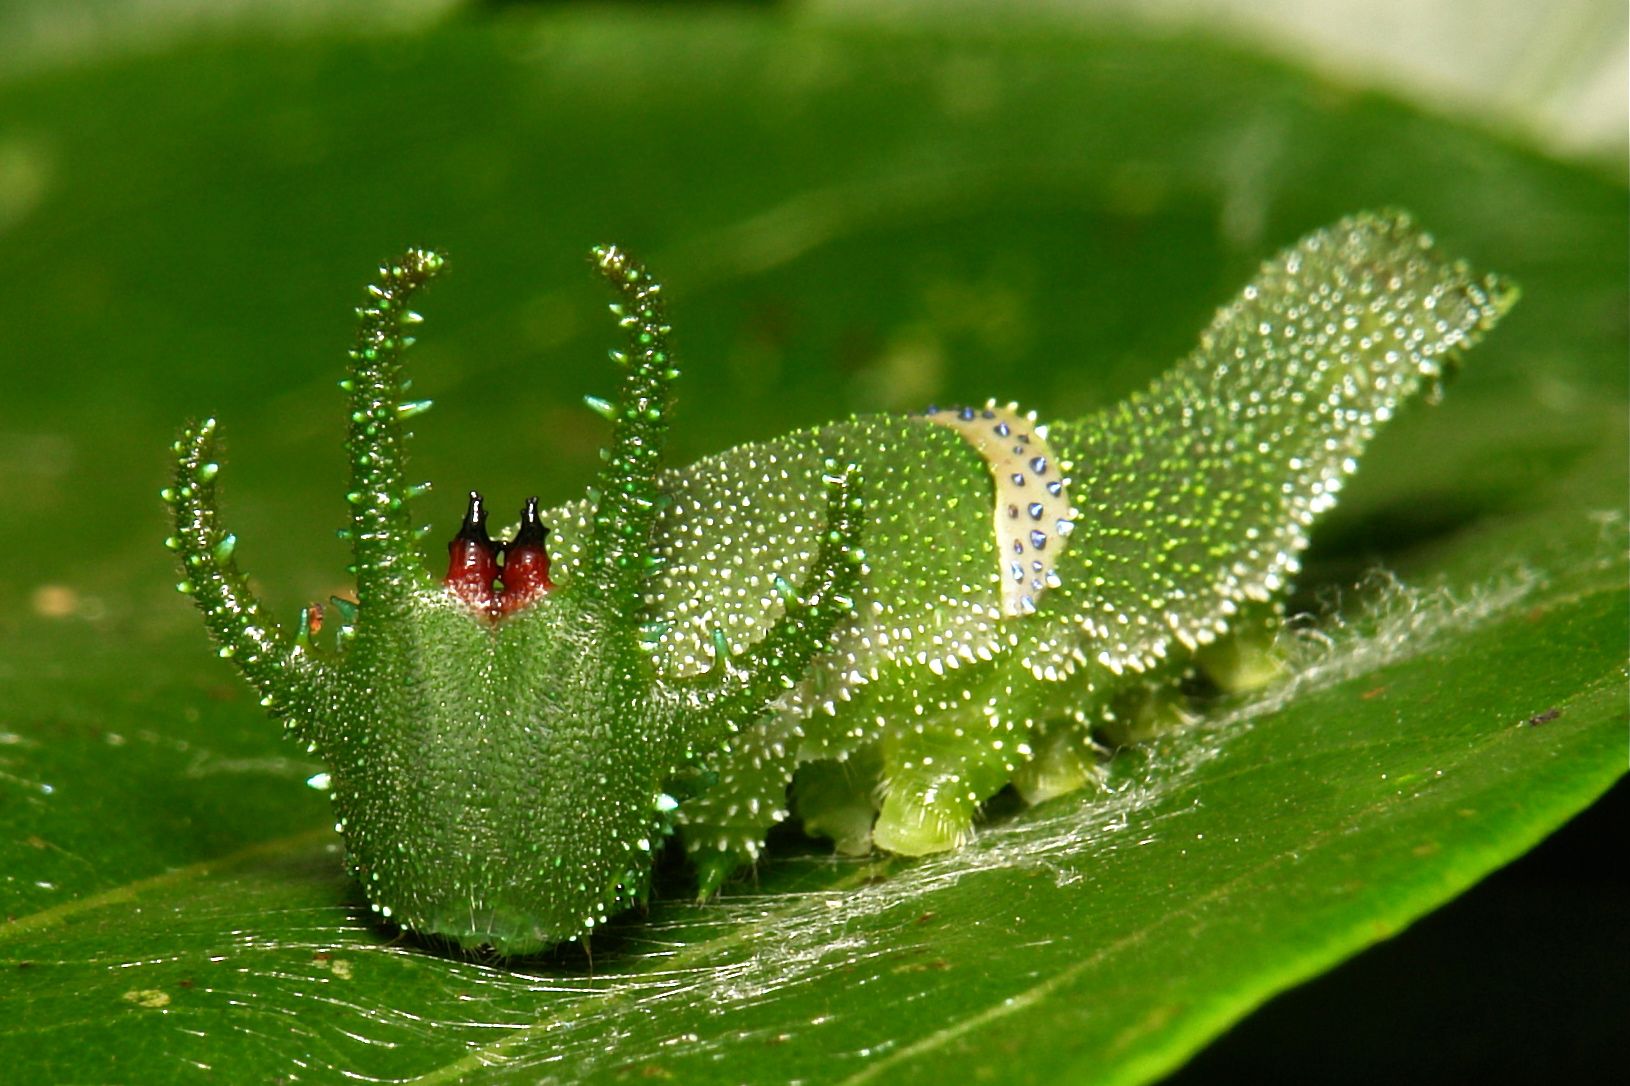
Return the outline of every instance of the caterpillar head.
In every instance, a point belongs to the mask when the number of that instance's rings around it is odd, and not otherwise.
[[[326,634],[323,608],[307,608],[293,632],[281,629],[250,589],[233,556],[237,538],[220,526],[216,500],[217,450],[215,420],[188,426],[174,446],[177,474],[163,495],[173,508],[183,592],[195,598],[218,645],[261,694],[261,704],[322,759],[351,869],[379,913],[417,932],[504,954],[525,953],[580,936],[643,892],[674,805],[668,783],[762,715],[827,642],[847,612],[858,564],[857,509],[850,473],[830,464],[826,487],[826,537],[805,581],[789,598],[786,614],[757,645],[734,657],[721,650],[705,674],[681,678],[657,673],[644,642],[646,580],[659,566],[653,532],[662,495],[661,459],[675,377],[659,285],[617,248],[595,249],[594,263],[620,296],[613,308],[628,342],[612,356],[623,371],[618,401],[589,401],[615,425],[603,468],[587,495],[583,545],[551,562],[543,516],[532,498],[507,543],[490,538],[483,498],[473,491],[441,577],[426,568],[408,505],[429,486],[408,486],[404,465],[405,423],[430,405],[407,399],[401,359],[417,316],[406,303],[443,265],[438,254],[414,249],[383,269],[365,307],[344,388],[350,397],[348,536],[353,549],[357,599],[332,601],[339,619]]]

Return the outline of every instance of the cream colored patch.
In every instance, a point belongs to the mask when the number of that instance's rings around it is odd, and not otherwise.
[[[36,615],[49,618],[63,618],[73,615],[79,606],[79,595],[72,587],[58,584],[45,584],[35,589],[31,596],[30,601],[33,610]]]
[[[50,188],[55,165],[42,147],[15,138],[0,140],[0,235],[26,220],[41,204]]]
[[[348,980],[352,978],[353,972],[352,964],[349,960],[330,957],[324,953],[313,956],[313,964],[318,968],[330,971],[335,978],[342,980]]]
[[[1076,511],[1070,503],[1066,473],[1070,466],[1058,460],[1048,443],[1046,425],[1037,425],[1035,413],[1020,413],[1016,404],[998,407],[993,399],[982,408],[930,409],[921,417],[957,431],[987,460],[995,486],[994,525],[1004,618],[1033,614],[1044,591],[1060,584],[1055,568],[1074,526]]]
[[[147,1009],[161,1009],[167,1007],[170,1002],[170,995],[158,989],[138,989],[124,992],[122,997],[125,1001]]]

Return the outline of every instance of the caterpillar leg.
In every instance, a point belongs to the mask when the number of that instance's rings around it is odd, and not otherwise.
[[[1288,666],[1275,638],[1284,623],[1278,608],[1264,603],[1246,608],[1227,634],[1199,648],[1195,655],[1192,669],[1225,695],[1252,693],[1273,683],[1286,673]],[[1110,748],[1142,742],[1190,724],[1196,719],[1196,707],[1190,695],[1174,682],[1150,680],[1122,692],[1103,713],[1102,719],[1090,722],[1094,735]]]
[[[1224,693],[1246,693],[1265,687],[1284,675],[1288,668],[1283,654],[1276,644],[1276,638],[1284,623],[1279,607],[1271,604],[1256,604],[1245,608],[1232,624],[1229,634],[1198,649],[1195,659],[1200,671]]]
[[[903,855],[922,855],[959,847],[971,834],[973,821],[983,801],[998,792],[1027,758],[1028,728],[1011,728],[977,717],[970,720],[964,716],[954,722],[936,721],[885,743],[883,753],[886,797],[872,833],[876,846]]]
[[[1085,788],[1099,786],[1103,780],[1104,767],[1109,751],[1095,741],[1088,726],[1076,720],[1059,720],[1039,732],[1033,745],[1035,755],[1015,773],[1012,783],[1025,802],[1032,805]]]
[[[782,711],[760,725],[745,730],[732,740],[732,752],[723,758],[716,782],[681,806],[675,816],[689,857],[697,870],[699,898],[711,897],[735,871],[756,861],[769,828],[787,817],[787,788],[796,766],[798,715]]]
[[[846,855],[865,855],[871,852],[873,825],[878,812],[877,785],[882,769],[882,757],[878,746],[874,744],[862,748],[841,761],[828,759],[807,763],[799,768],[792,789],[793,804],[808,835],[831,839],[838,853]]]

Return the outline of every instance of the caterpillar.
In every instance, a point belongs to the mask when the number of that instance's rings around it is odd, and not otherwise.
[[[406,477],[407,424],[430,405],[407,398],[402,356],[413,340],[412,296],[444,268],[441,255],[414,249],[382,268],[363,308],[348,373],[349,538],[356,577],[355,599],[308,606],[287,630],[249,588],[217,509],[217,422],[189,423],[174,445],[171,547],[213,638],[287,730],[321,760],[351,872],[381,917],[467,949],[517,956],[582,937],[648,893],[655,854],[671,835],[683,840],[704,895],[759,854],[767,829],[790,814],[844,851],[918,855],[956,848],[970,835],[982,803],[1008,785],[1031,803],[1087,786],[1100,770],[1106,726],[1143,692],[1169,689],[1211,642],[1276,607],[1318,515],[1329,508],[1373,433],[1409,398],[1438,383],[1517,298],[1513,286],[1446,259],[1403,212],[1355,214],[1275,255],[1202,333],[1196,350],[1143,392],[1086,418],[1045,423],[1010,403],[866,415],[731,449],[679,469],[662,462],[677,370],[660,284],[617,247],[593,250],[627,344],[611,355],[621,373],[617,400],[588,399],[613,425],[603,465],[582,499],[549,511],[528,500],[513,532],[490,535],[484,498],[472,491],[443,576],[425,566],[409,504],[427,489]]]

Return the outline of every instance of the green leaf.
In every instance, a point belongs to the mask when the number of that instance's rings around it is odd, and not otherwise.
[[[0,543],[12,558],[0,578],[0,1061],[18,1081],[400,1077],[585,1080],[1142,1082],[1165,1071],[1270,995],[1393,932],[1521,853],[1606,789],[1625,767],[1626,185],[1469,128],[1205,43],[1087,32],[964,36],[711,14],[520,16],[385,39],[205,43],[12,81],[0,103],[0,323],[7,362],[0,405]],[[415,376],[438,408],[414,423],[437,538],[452,534],[469,484],[507,505],[580,493],[606,429],[579,401],[609,388],[600,296],[581,259],[591,242],[622,241],[663,272],[686,359],[678,440],[687,456],[855,411],[1000,395],[1063,416],[1124,396],[1174,359],[1260,259],[1310,227],[1373,205],[1407,205],[1450,248],[1522,282],[1526,297],[1436,407],[1396,421],[1321,530],[1299,601],[1322,615],[1294,645],[1296,679],[1255,699],[1213,706],[1195,726],[1117,759],[1112,791],[1003,814],[965,851],[916,862],[846,863],[788,838],[751,883],[702,906],[673,891],[594,940],[592,966],[576,952],[503,967],[449,958],[376,929],[342,870],[324,799],[301,782],[320,768],[279,738],[172,592],[159,488],[172,432],[186,414],[220,416],[233,461],[225,499],[267,596],[290,618],[343,582],[340,363],[360,286],[377,260],[411,242],[449,248],[454,274],[430,297]]]

